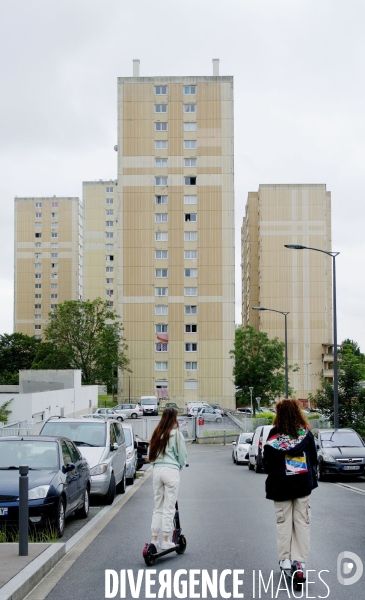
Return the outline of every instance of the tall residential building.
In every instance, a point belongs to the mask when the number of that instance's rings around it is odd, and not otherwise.
[[[118,221],[117,212],[117,182],[113,180],[101,181],[93,182],[83,182],[84,230],[84,259],[83,266],[84,298],[91,300],[99,297],[109,301],[110,306],[116,306],[117,285],[117,225]]]
[[[41,338],[43,329],[48,319],[48,313],[61,301],[82,298],[82,208],[79,198],[68,198],[49,197],[45,198],[15,198],[15,272],[14,295],[14,331]]]
[[[283,244],[298,244],[331,251],[331,196],[325,185],[317,184],[292,185],[259,185],[259,191],[249,193],[242,228],[242,317],[244,325],[248,324],[268,334],[270,338],[277,337],[284,342],[284,316],[270,311],[252,311],[253,307],[258,306],[288,312],[288,350],[289,364],[298,364],[299,371],[289,373],[289,380],[297,398],[306,399],[309,392],[314,393],[320,386],[320,373],[329,378],[334,375],[331,369],[331,355],[328,350],[332,343],[332,275],[331,258],[322,253],[309,250],[292,250],[285,248]]]
[[[132,396],[154,394],[167,395],[179,405],[188,400],[208,399],[224,406],[234,406],[233,364],[229,354],[234,342],[234,201],[233,178],[233,78],[218,76],[218,61],[214,61],[213,77],[139,77],[139,61],[135,61],[133,77],[118,78],[118,222],[116,226],[118,238],[118,310],[124,325],[132,371],[124,387],[125,394],[130,383]]]

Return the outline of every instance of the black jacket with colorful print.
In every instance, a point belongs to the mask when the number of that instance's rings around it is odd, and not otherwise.
[[[282,434],[274,427],[270,432],[264,448],[263,462],[265,471],[268,475],[266,482],[266,498],[276,501],[283,501],[303,497],[309,495],[313,489],[318,486],[316,474],[317,456],[313,434],[308,430],[299,430],[297,438]]]

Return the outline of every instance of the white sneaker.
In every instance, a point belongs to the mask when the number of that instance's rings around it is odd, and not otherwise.
[[[280,560],[279,563],[280,569],[285,570],[291,570],[292,564],[291,560],[287,558],[287,559]]]
[[[177,545],[174,542],[170,541],[162,541],[161,548],[163,550],[165,550],[170,549],[175,547]]]
[[[150,544],[152,544],[156,547],[156,551],[159,552],[160,548],[160,544],[158,540],[154,541],[155,540],[151,540]]]

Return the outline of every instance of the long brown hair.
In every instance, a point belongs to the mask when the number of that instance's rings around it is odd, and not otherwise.
[[[283,399],[276,404],[276,415],[273,424],[281,434],[289,435],[294,438],[298,438],[298,430],[309,428],[308,422],[302,411],[298,400],[294,399]]]
[[[152,435],[149,447],[149,462],[154,462],[157,458],[159,454],[165,455],[166,449],[172,429],[179,427],[177,418],[178,412],[176,409],[171,407],[172,408],[165,408],[160,421],[154,431]]]

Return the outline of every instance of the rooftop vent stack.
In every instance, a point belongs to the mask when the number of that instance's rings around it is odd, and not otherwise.
[[[213,65],[213,76],[219,76],[219,64],[220,60],[218,59],[212,59]]]
[[[133,59],[133,77],[139,77],[140,75],[140,60],[138,59]]]

